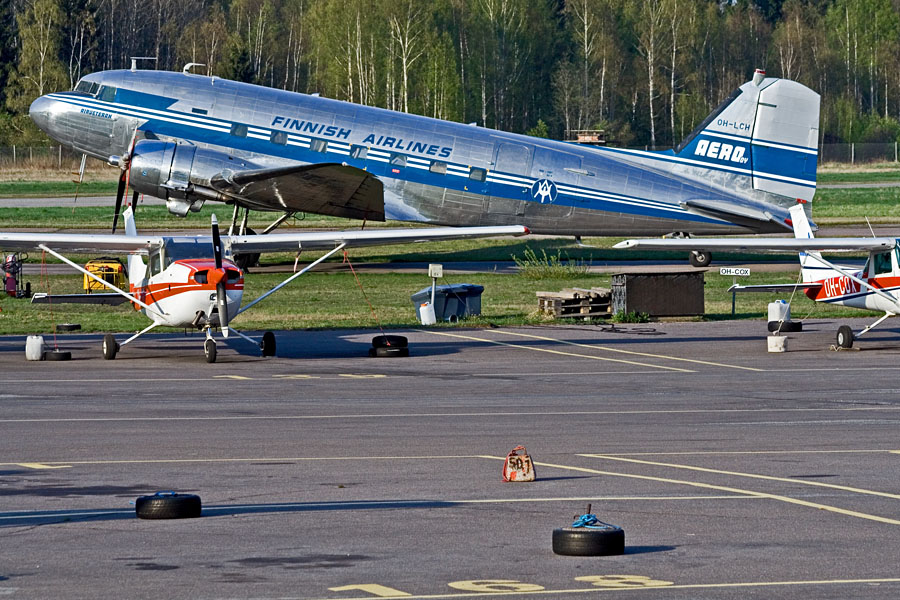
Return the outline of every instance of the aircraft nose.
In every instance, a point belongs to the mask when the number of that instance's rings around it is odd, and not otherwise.
[[[52,115],[58,104],[58,102],[45,96],[41,96],[34,100],[30,107],[29,112],[30,117],[39,128],[46,133],[50,133]]]

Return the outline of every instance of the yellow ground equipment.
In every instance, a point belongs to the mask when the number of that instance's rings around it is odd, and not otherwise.
[[[126,278],[125,267],[119,259],[108,257],[102,257],[88,261],[85,265],[85,269],[107,282],[121,288],[126,284]],[[107,290],[102,284],[84,274],[83,288],[87,293],[91,293],[96,290]]]

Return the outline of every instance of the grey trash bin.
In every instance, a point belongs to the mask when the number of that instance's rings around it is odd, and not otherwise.
[[[446,321],[453,321],[472,315],[481,315],[481,295],[484,289],[482,285],[468,284],[436,285],[435,290],[434,310],[436,319]],[[412,295],[411,299],[416,309],[417,317],[421,322],[421,304],[431,301],[431,287],[429,286]]]

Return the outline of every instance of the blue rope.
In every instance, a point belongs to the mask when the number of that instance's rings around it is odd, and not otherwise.
[[[593,529],[603,529],[609,526],[608,525],[599,520],[596,515],[588,513],[583,515],[576,520],[572,525],[573,528],[583,527]]]

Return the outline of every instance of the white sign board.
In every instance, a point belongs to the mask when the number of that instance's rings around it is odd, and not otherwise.
[[[750,276],[751,273],[749,268],[742,268],[724,267],[720,267],[720,275],[727,276],[736,276],[745,277]]]

